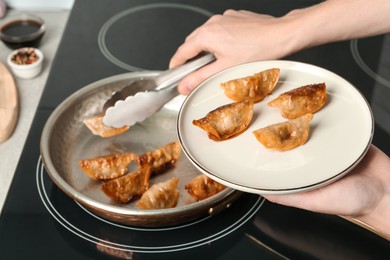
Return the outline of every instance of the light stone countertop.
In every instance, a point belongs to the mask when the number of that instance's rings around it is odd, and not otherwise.
[[[44,53],[44,60],[43,69],[40,75],[32,79],[20,79],[14,76],[15,82],[18,90],[20,109],[17,124],[12,136],[6,141],[0,144],[0,214],[2,209],[23,149],[37,108],[39,103],[42,92],[45,86],[48,75],[66,24],[69,14],[69,10],[33,11],[15,10],[10,9],[6,15],[13,15],[26,12],[35,14],[45,21],[46,28],[46,32],[42,39],[39,48]],[[6,58],[12,50],[7,47],[4,43],[0,41],[0,60],[9,68],[6,62]],[[0,23],[3,21],[0,18]]]

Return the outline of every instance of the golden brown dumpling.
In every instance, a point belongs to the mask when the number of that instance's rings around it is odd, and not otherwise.
[[[157,149],[145,153],[136,157],[135,160],[139,167],[140,168],[151,167],[152,174],[156,174],[161,173],[168,169],[173,167],[178,159],[181,153],[181,148],[179,142],[175,141]]]
[[[308,140],[310,128],[310,123],[313,117],[313,114],[307,114],[297,118],[289,120],[285,122],[276,124],[263,128],[254,131],[253,133],[258,141],[264,145],[267,148],[283,151],[292,149],[303,144]]]
[[[121,177],[107,181],[107,182],[103,183],[101,187],[104,193],[110,198],[120,203],[127,203],[131,201],[135,197],[140,196],[147,190],[149,181],[150,174],[151,173],[144,169],[142,170],[138,170]]]
[[[222,106],[210,112],[203,118],[197,120],[193,120],[193,124],[199,127],[208,132],[208,137],[213,140],[217,141],[221,141],[238,135],[245,131],[248,127],[252,119],[253,115],[253,101],[249,99],[243,101],[237,102]]]
[[[280,69],[276,68],[271,68],[273,69],[266,70],[247,77],[235,79],[222,83],[221,84],[221,88],[225,91],[225,95],[229,98],[235,101],[241,101],[249,98],[253,100],[254,102],[258,102],[262,100],[273,90],[277,83],[279,78],[280,73]]]
[[[269,106],[279,108],[282,116],[289,119],[293,119],[305,114],[309,113],[313,113],[317,111],[323,107],[327,99],[326,88],[326,83],[319,83],[300,87],[281,94],[280,96],[273,100],[268,103]]]
[[[104,125],[103,120],[104,114],[99,114],[84,120],[83,122],[87,127],[94,135],[98,135],[102,137],[109,137],[121,134],[129,129],[129,126],[125,126],[120,128],[116,128]]]
[[[104,156],[87,159],[81,160],[80,159],[79,164],[84,173],[85,173],[91,178],[95,180],[107,180],[119,177],[127,173],[128,166],[136,157],[136,155],[132,153],[124,153],[120,154],[115,154]]]
[[[196,177],[189,182],[185,185],[185,188],[190,195],[198,199],[198,200],[202,200],[210,197],[218,193],[226,188],[227,187],[213,180],[207,176],[202,174]]]
[[[179,193],[177,189],[178,183],[178,178],[174,177],[164,182],[158,183],[153,185],[144,193],[140,199],[136,204],[140,209],[157,209],[172,208],[176,206],[179,197]]]

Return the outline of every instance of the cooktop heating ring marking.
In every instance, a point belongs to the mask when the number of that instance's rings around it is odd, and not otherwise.
[[[45,170],[43,165],[41,155],[38,159],[36,170],[36,182],[39,195],[44,205],[52,217],[67,230],[79,237],[94,244],[118,250],[131,252],[146,253],[165,253],[186,250],[206,245],[230,234],[242,226],[255,215],[263,204],[265,200],[259,196],[257,200],[245,214],[238,219],[232,224],[213,234],[195,241],[174,245],[145,247],[128,245],[117,243],[99,238],[85,232],[71,223],[60,214],[51,202],[47,193],[46,193],[44,181],[43,177]]]
[[[120,67],[129,71],[141,71],[146,69],[144,68],[137,67],[126,63],[122,61],[116,57],[109,51],[105,41],[108,30],[114,23],[126,16],[133,13],[145,10],[159,8],[175,8],[185,10],[193,11],[202,15],[209,17],[213,15],[213,13],[207,10],[194,6],[184,4],[172,3],[157,3],[155,4],[150,4],[134,7],[120,12],[112,17],[106,21],[100,30],[98,36],[98,44],[99,48],[105,57],[110,61],[116,65]]]
[[[197,224],[211,217],[211,215],[209,215],[200,219],[196,221],[185,224],[181,224],[177,226],[158,228],[149,228],[135,227],[127,226],[112,222],[108,220],[102,218],[98,216],[91,212],[82,205],[79,202],[75,201],[78,206],[91,216],[97,219],[110,225],[111,225],[122,228],[131,230],[144,231],[148,232],[153,231],[162,231],[178,229]]]
[[[377,73],[372,70],[364,61],[359,52],[358,47],[358,40],[352,40],[350,43],[350,49],[353,57],[356,62],[361,69],[365,72],[372,78],[385,86],[389,88],[390,88],[390,81],[384,78]]]

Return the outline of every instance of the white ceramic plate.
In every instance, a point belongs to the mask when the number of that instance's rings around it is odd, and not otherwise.
[[[235,189],[260,194],[273,194],[290,193],[308,190],[328,184],[338,179],[353,169],[366,153],[372,141],[374,125],[372,112],[367,102],[360,92],[348,82],[339,76],[322,68],[302,63],[289,61],[261,61],[237,66],[221,72],[207,79],[186,98],[179,113],[178,124],[178,135],[184,151],[192,163],[205,174],[217,181]],[[208,112],[220,106],[234,102],[224,95],[224,91],[220,87],[220,83],[233,79],[251,75],[270,68],[281,68],[281,74],[278,83],[273,92],[261,102],[254,104],[254,116],[248,129],[237,137],[221,142],[216,142],[209,139],[206,132],[192,124],[192,120],[204,117]],[[252,132],[257,129],[276,123],[287,121],[280,114],[278,109],[267,106],[268,102],[284,92],[301,86],[321,82],[326,82],[328,99],[324,107],[314,115],[311,125],[310,136],[307,143],[292,150],[282,152],[267,149],[257,141]]]

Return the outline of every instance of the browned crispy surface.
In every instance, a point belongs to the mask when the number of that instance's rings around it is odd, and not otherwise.
[[[313,114],[307,114],[302,116],[295,119],[292,119],[282,123],[271,125],[267,127],[259,129],[253,132],[257,140],[261,143],[267,148],[283,151],[292,149],[303,144],[308,140],[309,136],[310,127],[310,123],[313,117]]]
[[[199,200],[203,200],[212,196],[218,193],[226,188],[227,187],[213,180],[205,175],[201,174],[196,177],[189,182],[185,185],[185,188],[190,195],[198,199]]]
[[[174,177],[164,182],[158,183],[153,185],[144,193],[140,199],[136,204],[140,209],[158,209],[171,208],[176,206],[179,197],[179,193],[177,189],[178,183],[178,178]]]
[[[115,154],[93,158],[81,160],[80,159],[79,164],[84,173],[85,173],[90,177],[95,180],[107,180],[119,177],[127,173],[127,168],[131,161],[135,159],[136,155],[132,153],[125,153],[121,154]]]
[[[220,141],[228,139],[238,135],[245,131],[248,127],[252,119],[253,115],[253,101],[249,99],[229,104],[220,107],[210,112],[203,118],[197,120],[193,120],[193,124],[201,128],[207,132],[209,138],[215,141]]]
[[[157,149],[145,153],[141,155],[130,153],[115,154],[87,159],[79,161],[79,164],[83,171],[90,177],[95,180],[109,180],[102,184],[102,189],[105,194],[112,199],[120,203],[129,203],[133,198],[138,197],[144,193],[149,187],[149,180],[152,174],[159,174],[174,166],[180,155],[181,149],[179,142],[175,141]],[[138,166],[138,169],[132,173],[126,174],[128,170],[128,165],[134,160]]]
[[[308,113],[314,113],[322,108],[326,102],[327,98],[326,89],[326,83],[319,83],[300,87],[281,94],[280,96],[273,100],[268,103],[269,106],[279,108],[282,116],[289,119],[293,119]]]
[[[138,170],[128,174],[124,176],[113,179],[103,183],[101,187],[104,193],[113,200],[114,200],[120,203],[127,203],[131,201],[134,197],[141,196],[145,192],[148,187],[149,179],[151,173],[146,170]]]
[[[136,157],[135,160],[140,168],[151,167],[152,174],[157,174],[161,173],[174,166],[179,157],[181,153],[181,148],[179,142],[175,141],[157,149],[145,153]]]
[[[129,129],[129,126],[126,126],[119,128],[110,127],[103,124],[103,120],[104,114],[99,114],[84,120],[83,122],[87,127],[94,135],[98,135],[102,137],[109,137],[121,134]]]
[[[235,101],[241,101],[247,99],[251,99],[255,102],[258,102],[262,100],[273,90],[277,83],[279,78],[280,73],[280,69],[276,68],[272,68],[255,74],[251,76],[235,79],[222,83],[221,84],[221,88],[225,91],[225,95],[229,98]]]

